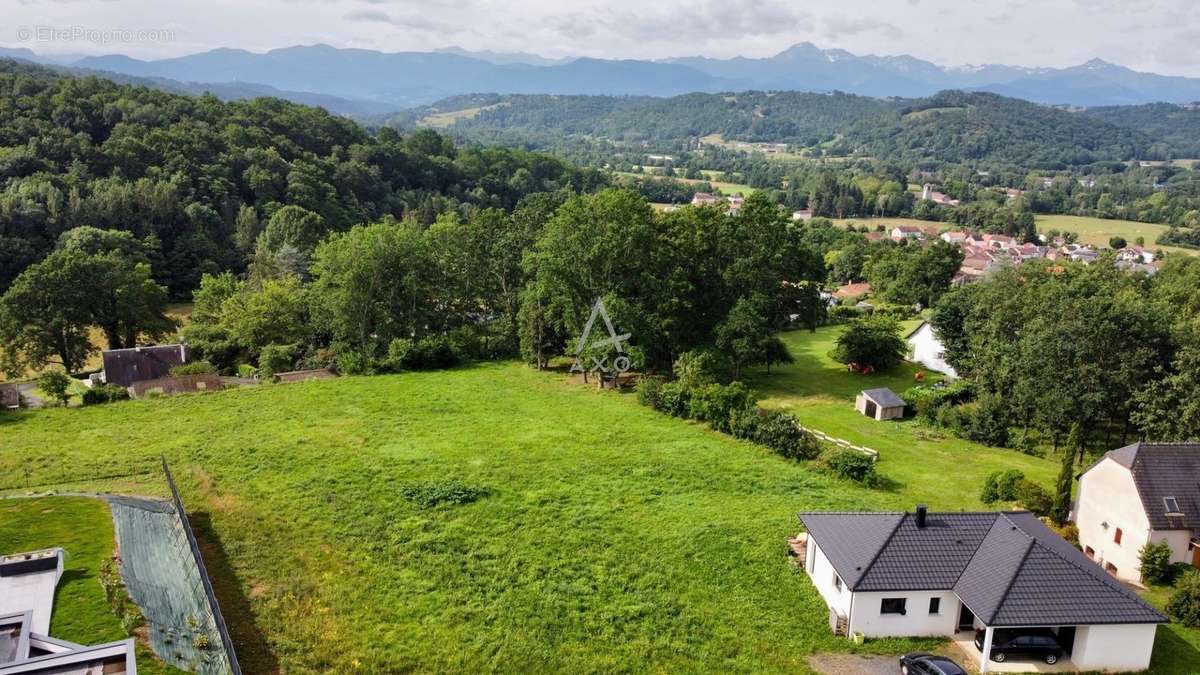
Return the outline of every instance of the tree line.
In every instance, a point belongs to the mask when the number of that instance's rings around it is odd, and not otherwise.
[[[1196,388],[1200,347],[1200,259],[1173,256],[1155,276],[1124,273],[1106,259],[1091,266],[1034,261],[995,274],[989,281],[949,291],[935,306],[932,321],[945,346],[945,358],[959,374],[973,383],[977,399],[977,416],[992,420],[993,443],[1025,445],[1037,438],[1059,448],[1076,425],[1092,444],[1108,447],[1135,434],[1151,440],[1183,440],[1200,438],[1200,416],[1186,413],[1200,406]],[[1019,430],[1017,438],[1009,438],[1011,428]]]
[[[439,214],[489,208],[512,209],[525,194],[561,189],[589,191],[608,183],[602,172],[574,166],[550,156],[505,148],[456,148],[450,140],[428,130],[402,135],[388,128],[375,133],[318,109],[269,98],[225,103],[211,96],[189,97],[87,77],[65,77],[37,67],[0,60],[0,293],[25,269],[52,253],[63,233],[80,226],[126,231],[147,245],[154,278],[175,299],[186,299],[204,273],[244,270],[261,234],[277,214],[291,207],[311,215],[320,230],[338,231],[391,216],[431,224]]]

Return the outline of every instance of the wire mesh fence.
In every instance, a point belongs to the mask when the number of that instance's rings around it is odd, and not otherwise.
[[[235,653],[200,552],[169,469],[164,460],[163,468],[172,496],[171,502],[125,497],[110,498],[120,552],[122,576],[131,599],[139,606],[144,617],[149,641],[156,654],[165,662],[182,669],[204,675],[241,675]]]

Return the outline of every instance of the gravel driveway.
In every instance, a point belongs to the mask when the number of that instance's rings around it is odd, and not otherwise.
[[[838,654],[820,654],[809,657],[809,665],[816,671],[825,675],[896,675],[900,672],[897,657],[891,656],[869,656]]]

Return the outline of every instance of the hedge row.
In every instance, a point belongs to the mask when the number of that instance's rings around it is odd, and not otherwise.
[[[779,411],[766,411],[757,406],[757,394],[738,381],[727,385],[707,384],[689,389],[677,382],[664,382],[658,378],[644,377],[639,380],[637,391],[640,402],[662,412],[678,417],[706,422],[714,429],[767,447],[784,457],[795,460],[810,460],[820,456],[821,447],[816,438],[801,428],[793,416]]]

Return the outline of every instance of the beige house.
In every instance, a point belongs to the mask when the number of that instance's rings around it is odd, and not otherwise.
[[[1136,443],[1107,453],[1081,475],[1073,518],[1079,529],[1079,540],[1085,554],[1114,576],[1125,580],[1140,581],[1140,550],[1148,543],[1168,542],[1172,552],[1171,561],[1200,567],[1200,444],[1166,443]]]

